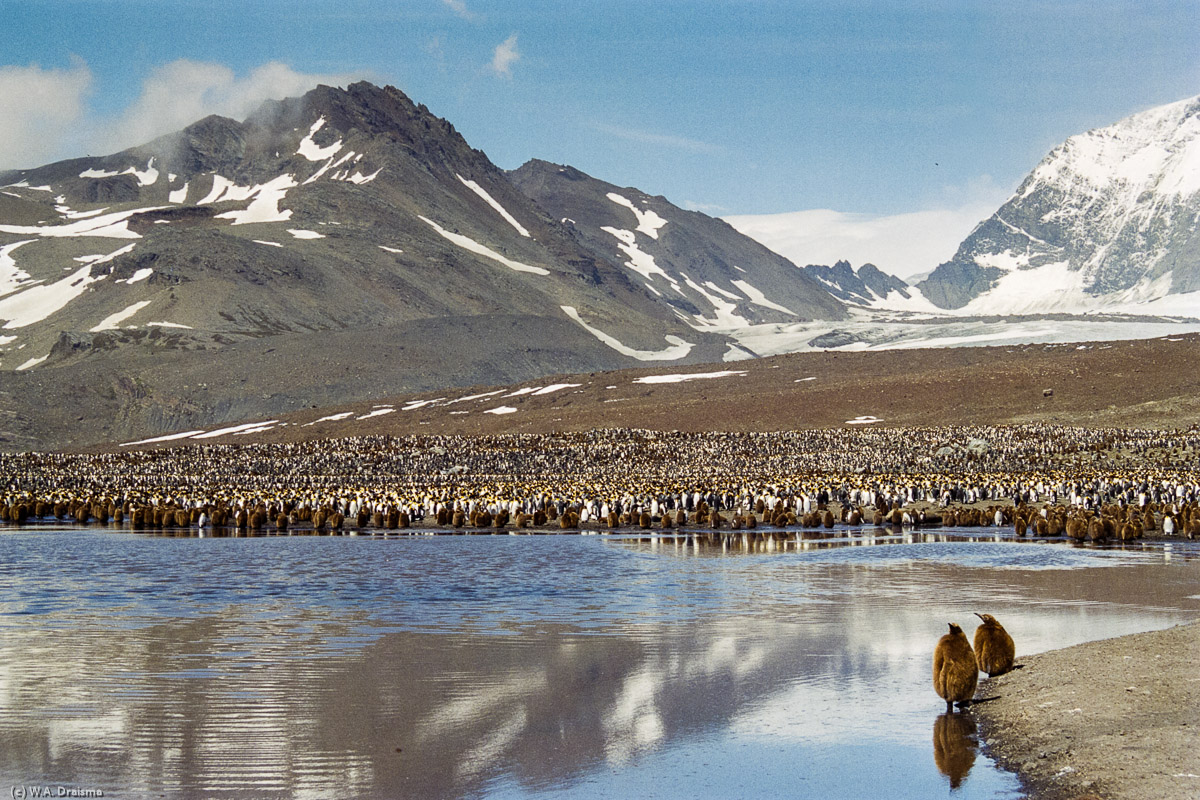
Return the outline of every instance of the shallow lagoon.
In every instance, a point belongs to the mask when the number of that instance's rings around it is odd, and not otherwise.
[[[173,538],[100,531],[10,530],[0,535],[0,783],[104,790],[105,796],[260,797],[604,797],[631,795],[666,797],[940,797],[979,798],[1018,797],[1018,782],[975,751],[969,715],[948,720],[928,678],[933,645],[951,620],[973,632],[976,611],[994,613],[1016,638],[1019,655],[1200,618],[1198,552],[1187,542],[1103,549],[965,535],[858,533],[818,539],[678,535]]]

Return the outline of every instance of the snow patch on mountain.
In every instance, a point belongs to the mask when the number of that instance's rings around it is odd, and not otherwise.
[[[17,267],[12,253],[19,248],[34,241],[30,240],[23,240],[0,246],[0,298],[21,288],[32,281],[32,276]]]
[[[774,310],[777,310],[795,317],[794,312],[787,308],[766,298],[765,294],[745,280],[735,279],[730,282],[744,293],[752,304]]]
[[[284,199],[288,189],[295,187],[297,183],[291,175],[285,174],[274,179],[265,184],[256,186],[251,189],[252,202],[244,209],[225,212],[215,216],[218,218],[231,219],[233,225],[289,221],[292,215],[292,210],[279,210],[279,202]]]
[[[301,140],[296,153],[310,161],[316,162],[328,159],[341,150],[343,144],[341,138],[329,145],[323,147],[316,144],[313,137],[325,125],[326,119],[322,116],[315,121],[310,128],[308,134]]]
[[[6,320],[3,329],[15,329],[25,327],[41,321],[63,308],[73,300],[84,293],[91,284],[104,279],[103,275],[96,277],[91,276],[92,265],[88,264],[61,280],[50,284],[34,286],[18,293],[0,299],[0,319]]]
[[[120,311],[110,315],[88,331],[94,333],[117,328],[121,323],[137,314],[142,309],[151,304],[152,301],[146,300],[133,303],[124,309]]]
[[[481,186],[473,180],[468,180],[456,172],[457,179],[470,189],[496,211],[507,222],[524,237],[530,237],[529,231],[522,225],[497,201]]]
[[[649,282],[654,275],[661,275],[678,292],[682,293],[675,281],[660,267],[656,263],[653,255],[641,250],[636,241],[636,235],[634,231],[602,226],[601,230],[615,237],[618,241],[618,247],[630,259],[624,264],[639,274]]]
[[[634,213],[638,224],[636,230],[641,232],[653,239],[658,240],[658,230],[667,224],[667,220],[663,218],[651,209],[640,210],[627,198],[615,192],[611,192],[606,195],[608,199],[617,204],[625,207]]]
[[[424,216],[419,216],[420,219],[429,225],[442,237],[462,248],[495,261],[515,271],[545,276],[551,274],[546,269],[529,265],[509,259],[485,246],[462,234],[449,231]]]
[[[643,361],[664,361],[675,360],[686,357],[695,345],[673,335],[665,335],[665,339],[670,346],[660,351],[652,351],[636,350],[625,345],[615,338],[584,322],[576,309],[571,306],[564,305],[560,307],[565,314],[607,346],[627,356]]]
[[[62,225],[31,226],[5,225],[0,224],[0,233],[8,233],[18,235],[32,235],[48,238],[71,237],[132,238],[141,238],[139,234],[128,229],[128,218],[136,214],[151,212],[164,207],[158,206],[138,208],[107,214]]]

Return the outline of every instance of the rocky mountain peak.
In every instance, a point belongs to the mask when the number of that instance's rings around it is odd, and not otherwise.
[[[1155,302],[1200,289],[1200,109],[1200,96],[1147,110],[1108,126],[1071,137],[1050,152],[1022,183],[1014,195],[963,242],[953,259],[939,266],[918,288],[937,306],[991,313],[1077,312]]]

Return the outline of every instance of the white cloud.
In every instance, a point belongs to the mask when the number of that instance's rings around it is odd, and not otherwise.
[[[647,144],[701,153],[717,153],[723,150],[719,146],[686,137],[668,134],[662,134],[606,123],[592,123],[591,128],[614,137],[643,144]]]
[[[124,110],[111,117],[99,117],[87,107],[87,97],[94,85],[90,69],[78,58],[68,70],[44,70],[39,67],[0,66],[0,168],[30,168],[64,158],[106,154],[142,144],[158,136],[178,130],[212,113],[243,120],[266,100],[298,96],[321,84],[343,86],[362,76],[349,74],[303,74],[280,62],[268,62],[241,76],[223,64],[185,60],[174,61],[153,69],[143,82],[139,96]]]
[[[59,144],[67,132],[75,132],[85,112],[85,101],[92,84],[91,72],[82,60],[74,59],[71,68],[44,70],[38,66],[0,66],[0,151],[0,168],[29,168],[41,165],[59,154]]]
[[[154,69],[144,82],[140,96],[99,138],[101,152],[114,151],[146,142],[156,137],[182,128],[212,113],[243,120],[266,100],[298,96],[320,84],[344,86],[356,78],[352,74],[324,75],[299,73],[279,62],[268,62],[239,78],[230,68],[220,64],[179,59]]]
[[[517,49],[517,34],[513,33],[503,42],[496,46],[491,64],[491,69],[495,74],[505,77],[511,77],[511,65],[522,58]]]
[[[457,15],[463,19],[468,20],[473,20],[477,18],[476,14],[466,7],[466,3],[462,0],[442,0],[443,4],[449,8]]]
[[[972,194],[971,200],[960,196],[961,204],[946,208],[889,215],[855,214],[823,209],[765,215],[741,215],[723,217],[734,228],[801,266],[812,264],[830,265],[843,258],[856,267],[868,262],[885,271],[906,279],[932,270],[939,264],[950,259],[975,226],[996,211],[1010,193],[997,187],[986,178],[973,183],[962,193],[947,190],[949,194]]]

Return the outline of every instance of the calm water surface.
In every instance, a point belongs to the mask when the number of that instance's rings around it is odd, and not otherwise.
[[[1020,796],[1017,781],[978,753],[970,714],[947,717],[929,679],[932,647],[950,620],[973,632],[976,611],[995,614],[1015,637],[1019,655],[1200,618],[1200,560],[1189,542],[1108,550],[977,537],[855,535],[833,541],[760,542],[697,537],[581,536],[169,538],[94,531],[10,531],[0,533],[0,793],[19,785],[99,789],[108,797],[318,798],[349,797],[616,797],[1011,798]]]

